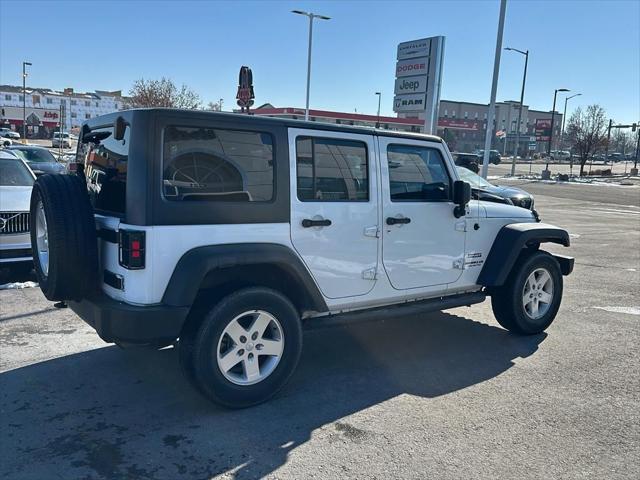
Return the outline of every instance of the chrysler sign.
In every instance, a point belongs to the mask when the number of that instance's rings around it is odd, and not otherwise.
[[[397,60],[418,57],[425,57],[429,55],[430,51],[431,40],[432,39],[428,38],[418,40],[400,43],[397,50]]]
[[[420,93],[425,93],[427,85],[427,75],[420,75],[422,76],[406,77],[397,78],[395,82],[395,86],[394,93],[397,95],[401,94]]]

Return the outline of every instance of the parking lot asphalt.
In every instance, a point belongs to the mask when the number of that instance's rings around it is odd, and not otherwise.
[[[489,302],[452,311],[306,331],[302,361],[291,383],[270,403],[240,411],[225,410],[209,404],[181,378],[175,350],[125,350],[106,344],[68,309],[55,309],[36,288],[0,291],[0,477],[10,479],[78,478],[180,479],[185,478],[315,478],[404,479],[515,478],[618,479],[640,478],[640,250],[640,187],[582,186],[577,194],[570,185],[530,186],[543,221],[566,227],[573,237],[571,249],[550,248],[577,257],[574,273],[566,278],[564,299],[558,317],[545,334],[525,338],[507,334],[493,319]]]

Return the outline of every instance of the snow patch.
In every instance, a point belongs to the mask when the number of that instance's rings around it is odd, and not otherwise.
[[[39,283],[31,281],[27,281],[25,282],[13,282],[0,285],[0,290],[15,289],[20,289],[37,287]]]
[[[605,307],[594,307],[594,308],[607,311],[613,313],[622,313],[632,315],[640,315],[640,307],[631,307],[611,306],[607,306]]]

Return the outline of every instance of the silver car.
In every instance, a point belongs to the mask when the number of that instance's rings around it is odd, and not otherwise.
[[[36,177],[24,161],[6,150],[0,150],[0,265],[11,264],[21,268],[30,269],[32,260],[31,245],[29,225],[29,214],[31,191]]]

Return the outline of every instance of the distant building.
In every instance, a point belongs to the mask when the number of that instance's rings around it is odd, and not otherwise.
[[[60,127],[60,107],[63,106],[63,128],[68,131],[76,129],[87,119],[125,108],[126,98],[122,96],[121,91],[99,91],[83,93],[76,92],[71,88],[67,88],[62,91],[57,91],[45,88],[38,88],[26,87],[26,112],[27,138],[50,138],[52,133]],[[0,85],[0,125],[22,133],[23,115],[23,90],[21,86]]]
[[[452,151],[470,152],[484,147],[488,108],[487,104],[441,100],[440,104],[437,134],[445,139]],[[375,127],[378,122],[380,128],[399,131],[423,132],[423,119],[419,115],[401,114],[397,117],[381,116],[379,120],[376,115],[318,110],[310,109],[310,121],[370,127]],[[516,128],[519,106],[519,102],[508,101],[496,103],[495,119],[492,131],[492,149],[496,149],[509,155],[514,151],[517,134]],[[532,110],[526,105],[524,105],[520,129],[519,155],[524,156],[534,152],[542,152],[547,150],[547,142],[534,141],[536,120],[546,120],[551,118],[551,112]],[[295,119],[304,119],[305,113],[304,109],[291,107],[277,108],[268,103],[252,110],[252,114]],[[559,140],[562,126],[562,115],[556,111],[554,123],[554,139]],[[506,140],[498,139],[495,134],[502,129],[506,132]],[[534,145],[534,150],[528,147]]]

